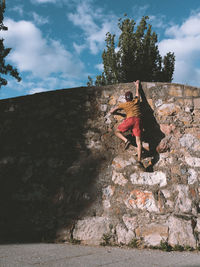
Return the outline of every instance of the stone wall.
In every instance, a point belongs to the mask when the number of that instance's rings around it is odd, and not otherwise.
[[[51,237],[60,241],[69,240],[78,240],[86,244],[99,244],[103,242],[110,242],[118,244],[128,244],[134,240],[140,241],[144,246],[159,246],[161,241],[166,242],[172,246],[178,245],[193,247],[199,246],[200,230],[199,188],[200,158],[200,89],[177,84],[155,83],[142,83],[143,137],[143,161],[146,171],[141,171],[136,164],[136,150],[134,137],[127,133],[132,145],[125,152],[123,143],[114,135],[114,131],[123,118],[123,114],[109,116],[108,111],[119,102],[124,100],[124,92],[128,90],[136,91],[133,84],[121,84],[97,88],[77,88],[50,92],[12,99],[0,101],[0,118],[1,122],[0,133],[1,150],[0,155],[1,209],[2,218],[1,222],[0,233],[2,240],[25,238],[47,239]]]

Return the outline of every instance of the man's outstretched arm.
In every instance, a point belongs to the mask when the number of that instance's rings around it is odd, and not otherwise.
[[[112,114],[118,110],[121,110],[123,108],[119,108],[118,106],[113,108],[112,108],[109,113]]]
[[[134,82],[134,83],[136,87],[136,92],[135,96],[139,98],[140,98],[140,94],[139,89],[140,81],[138,80]]]

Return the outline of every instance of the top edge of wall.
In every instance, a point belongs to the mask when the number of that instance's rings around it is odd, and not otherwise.
[[[121,83],[109,85],[101,86],[90,86],[92,87],[84,86],[76,87],[59,89],[51,90],[43,92],[33,93],[35,94],[30,94],[14,97],[7,98],[3,99],[0,99],[0,102],[7,102],[15,100],[19,100],[21,99],[33,97],[42,96],[60,93],[67,92],[72,92],[75,90],[84,90],[84,89],[89,91],[92,90],[103,90],[107,88],[112,88],[116,86],[120,86],[132,84],[132,82],[130,83]],[[148,89],[151,88],[159,86],[165,87],[166,86],[175,86],[180,87],[184,89],[195,89],[200,90],[200,87],[188,85],[177,83],[157,82],[142,82],[141,80],[141,84],[144,86],[146,85]]]

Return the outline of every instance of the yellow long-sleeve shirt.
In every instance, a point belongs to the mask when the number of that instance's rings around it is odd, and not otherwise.
[[[124,103],[120,103],[118,106],[119,109],[123,109],[126,113],[127,118],[134,117],[141,117],[140,105],[140,101],[138,97],[137,97],[131,101],[126,102]]]

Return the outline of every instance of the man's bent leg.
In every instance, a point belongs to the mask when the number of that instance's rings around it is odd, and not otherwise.
[[[115,133],[115,135],[126,143],[128,140],[119,130],[116,130]]]
[[[141,139],[140,136],[136,136],[137,151],[138,155],[138,160],[140,163],[141,159],[142,145]]]

